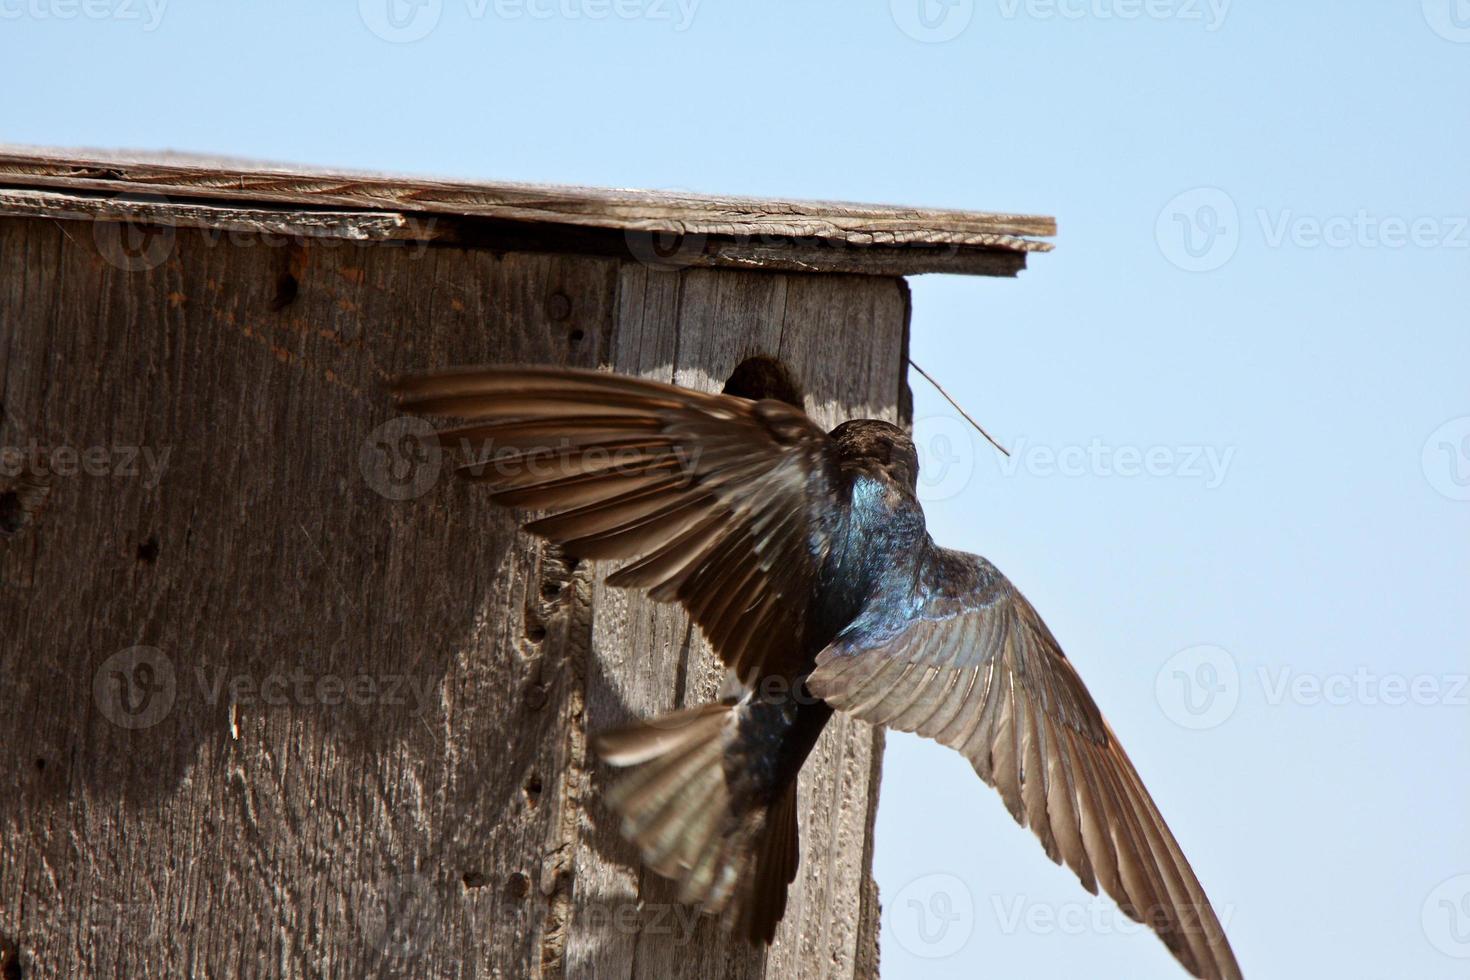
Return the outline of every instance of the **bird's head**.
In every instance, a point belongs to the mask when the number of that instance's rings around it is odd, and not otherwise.
[[[867,419],[855,419],[841,424],[830,433],[837,444],[839,456],[845,465],[853,466],[874,475],[880,475],[912,492],[916,490],[919,467],[916,449],[912,440],[905,431],[886,421]]]

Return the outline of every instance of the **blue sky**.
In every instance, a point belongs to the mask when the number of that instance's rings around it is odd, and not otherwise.
[[[1218,0],[745,0],[435,0],[347,3],[0,0],[0,139],[22,143],[176,149],[337,166],[459,176],[936,205],[1057,215],[1058,247],[1015,281],[934,277],[914,279],[913,355],[1016,453],[1006,462],[978,443],[920,378],[913,381],[930,526],[942,543],[987,554],[1026,591],[1063,643],[1131,753],[1224,917],[1247,975],[1448,978],[1470,973],[1470,654],[1465,617],[1470,545],[1470,2]],[[907,736],[891,736],[885,765],[875,867],[885,899],[884,977],[1062,976],[1181,977],[1165,950],[1049,862],[957,755]]]

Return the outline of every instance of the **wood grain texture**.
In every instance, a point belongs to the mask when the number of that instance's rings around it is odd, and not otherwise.
[[[932,272],[1012,276],[1024,267],[1027,253],[1050,251],[1056,223],[1050,217],[836,202],[801,202],[660,192],[504,183],[475,183],[319,171],[165,156],[147,159],[88,151],[71,153],[0,147],[0,188],[16,197],[43,191],[101,200],[120,199],[142,217],[150,201],[161,205],[155,219],[190,225],[187,208],[345,212],[396,215],[403,224],[393,236],[519,250],[575,251],[682,267],[719,267],[895,276]],[[57,217],[73,210],[57,205]],[[169,217],[177,209],[186,220]]]
[[[242,197],[302,204],[331,204],[382,209],[422,210],[659,231],[737,234],[743,233],[937,243],[992,243],[988,236],[1054,236],[1055,219],[1039,216],[836,202],[804,202],[664,192],[498,182],[478,183],[256,166],[238,163],[155,161],[133,157],[50,153],[0,148],[0,174],[9,179],[102,188],[120,182],[151,187],[163,194]],[[1016,243],[1014,248],[1046,250],[1046,242]]]
[[[140,235],[147,226],[202,228],[215,243],[254,244],[253,239],[277,246],[313,240],[376,241],[456,244],[503,251],[532,251],[581,254],[630,259],[658,269],[715,268],[895,276],[934,272],[1013,277],[1026,267],[1026,253],[999,248],[952,245],[862,246],[813,238],[771,240],[702,235],[662,235],[443,216],[380,211],[310,210],[284,205],[200,203],[121,192],[109,195],[93,191],[66,191],[0,187],[0,214],[86,222],[103,221],[121,225],[115,235]]]
[[[402,370],[491,361],[599,365],[716,389],[744,356],[771,354],[788,364],[823,423],[860,413],[895,418],[902,403],[908,296],[901,280],[688,269],[664,273],[632,261],[451,246],[229,243],[196,228],[165,228],[143,241],[120,241],[115,224],[0,217],[0,499],[41,482],[45,499],[0,538],[0,667],[9,699],[0,726],[0,945],[14,948],[25,976],[776,977],[870,977],[876,964],[877,902],[869,874],[880,743],[869,726],[839,719],[815,750],[802,783],[803,865],[777,945],[767,954],[728,942],[643,871],[598,800],[607,774],[589,756],[587,732],[714,694],[718,669],[680,612],[601,585],[605,570],[572,563],[523,533],[473,485],[450,479],[410,423],[395,419],[382,383]]]
[[[86,221],[111,221],[209,229],[296,238],[332,238],[353,241],[428,240],[426,232],[400,213],[376,211],[323,211],[219,205],[63,191],[0,187],[0,215],[35,216]]]

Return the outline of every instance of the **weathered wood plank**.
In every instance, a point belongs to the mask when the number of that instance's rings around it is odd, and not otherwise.
[[[891,276],[939,272],[1012,277],[1025,267],[1026,253],[1005,248],[952,245],[892,246],[832,241],[813,238],[783,239],[694,235],[671,236],[566,226],[520,224],[466,217],[376,211],[316,210],[284,204],[273,207],[194,202],[120,192],[116,194],[0,187],[0,215],[33,216],[61,220],[115,223],[114,239],[145,237],[152,226],[205,228],[211,241],[242,245],[262,244],[278,246],[306,240],[380,241],[455,244],[509,251],[567,252],[633,259],[656,269],[718,268]]]
[[[108,221],[210,229],[289,238],[329,238],[357,241],[428,240],[433,232],[400,213],[375,211],[320,211],[297,208],[288,210],[139,198],[123,194],[109,196],[63,191],[0,187],[0,215],[87,221]]]
[[[392,373],[425,364],[508,359],[590,364],[611,323],[613,265],[568,258],[435,250],[217,247],[181,230],[167,262],[128,273],[107,264],[87,234],[69,238],[52,222],[0,220],[0,251],[8,277],[18,253],[38,265],[31,305],[1,309],[6,446],[37,436],[46,448],[142,447],[168,459],[158,481],[118,474],[55,476],[44,517],[2,546],[33,550],[31,581],[0,583],[0,632],[12,706],[0,725],[6,791],[0,807],[0,931],[18,942],[28,976],[341,975],[528,976],[539,970],[570,882],[556,872],[581,747],[576,711],[589,622],[577,613],[570,573],[462,484],[438,478],[418,499],[385,497],[419,489],[400,441],[374,429],[392,417],[381,384]],[[172,667],[174,697],[162,719],[137,730],[122,727],[107,659],[141,643]],[[295,277],[294,298],[281,305],[280,278]]]
[[[700,921],[693,930],[675,914],[674,888],[638,867],[636,852],[617,838],[615,824],[607,819],[578,856],[578,886],[594,890],[600,904],[667,927],[662,933],[588,932],[579,937],[574,959],[587,975],[645,978],[760,977],[866,977],[876,975],[877,908],[864,841],[870,838],[882,738],[868,726],[837,719],[818,744],[802,777],[800,792],[803,864],[775,945],[766,958],[723,936],[713,921]],[[881,280],[695,272],[679,275],[629,269],[621,279],[622,311],[611,361],[617,369],[707,390],[719,390],[739,363],[751,357],[775,357],[806,389],[806,405],[825,424],[834,425],[855,411],[897,419],[902,378],[880,365],[904,361],[908,301],[902,283]],[[607,675],[629,678],[602,697],[589,698],[589,717],[609,726],[714,699],[724,675],[717,660],[681,612],[599,585],[593,648]],[[677,338],[677,346],[649,344],[649,338]]]
[[[1055,219],[1039,216],[833,202],[803,202],[646,191],[506,183],[474,183],[362,174],[339,174],[231,164],[106,158],[95,151],[72,155],[14,148],[0,151],[0,182],[17,186],[55,186],[115,192],[124,187],[166,196],[250,199],[256,201],[434,213],[610,228],[626,232],[785,238],[817,238],[857,245],[961,245],[1044,251],[1051,246],[1031,239],[1055,235]]]

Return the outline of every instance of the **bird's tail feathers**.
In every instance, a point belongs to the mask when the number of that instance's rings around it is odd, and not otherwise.
[[[697,903],[709,914],[725,914],[733,927],[754,942],[771,942],[786,905],[787,890],[797,871],[798,855],[795,779],[771,799],[754,798],[731,788],[724,764],[729,741],[737,736],[738,703],[727,701],[682,710],[596,737],[595,748],[607,763],[630,770],[613,787],[607,802],[621,817],[623,834],[637,845],[645,862],[658,873],[679,883],[679,901]]]

